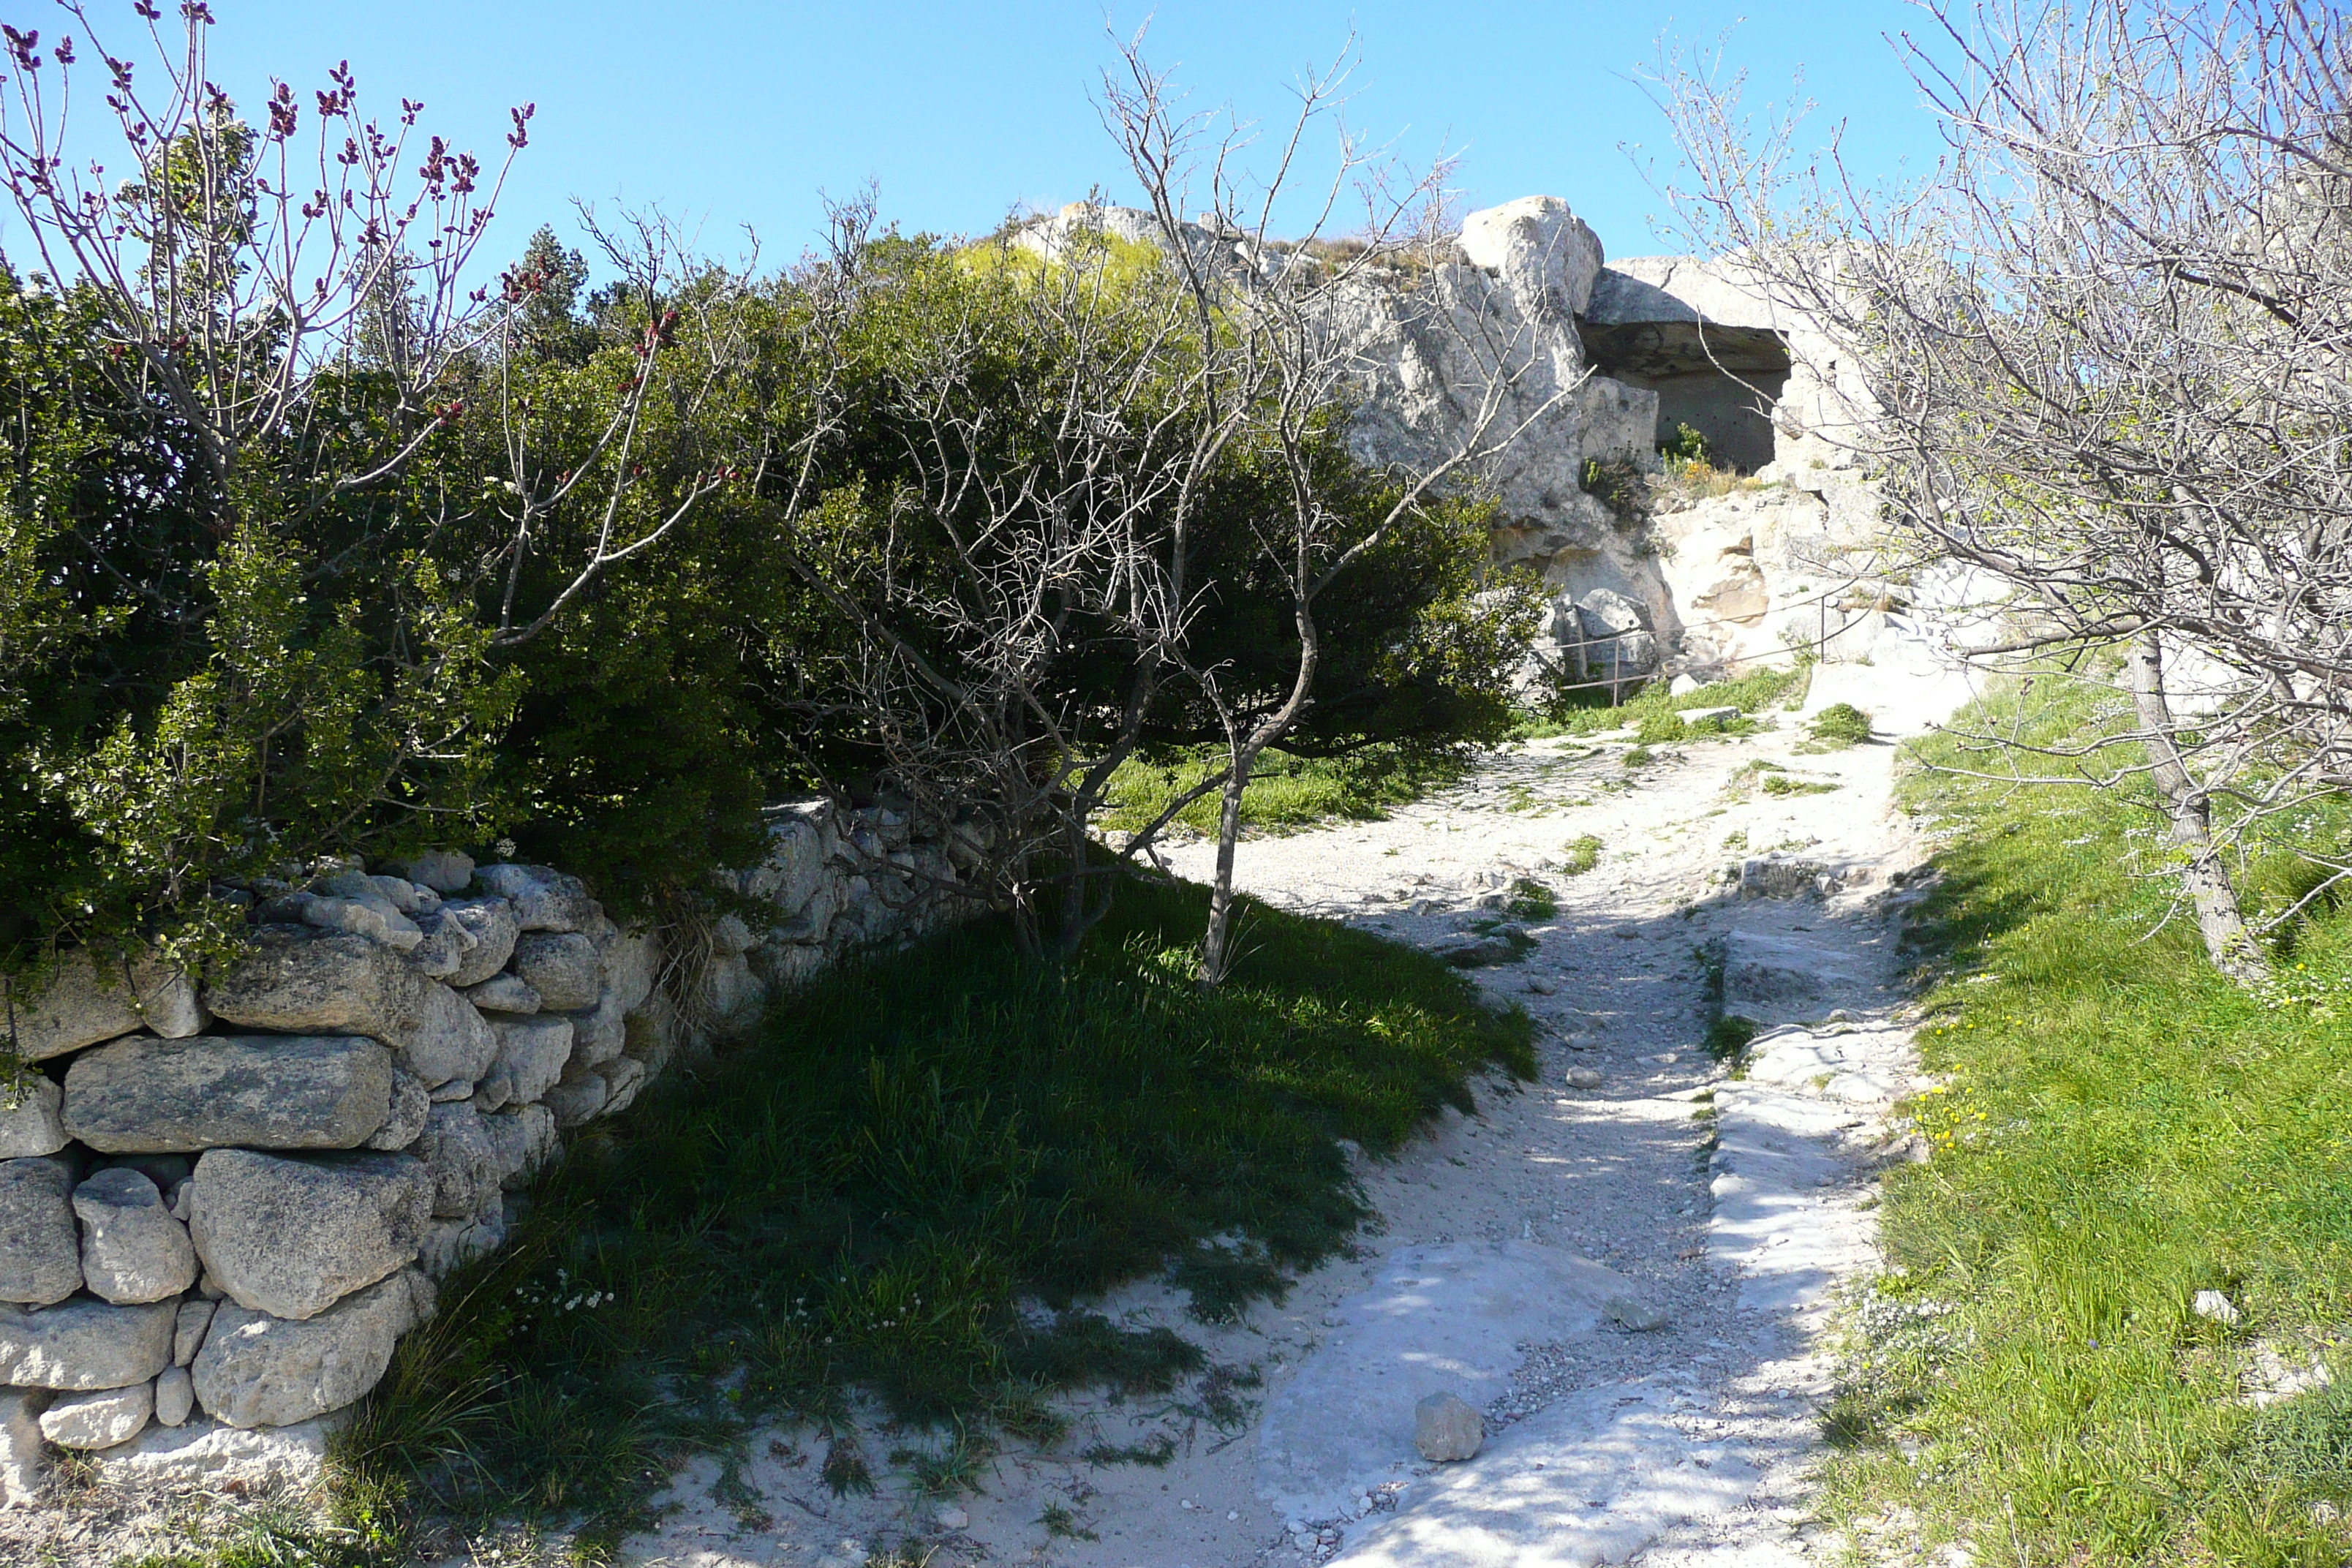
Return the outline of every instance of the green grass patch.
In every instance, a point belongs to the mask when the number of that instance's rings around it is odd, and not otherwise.
[[[1957,831],[1916,935],[1948,978],[1930,994],[1921,1050],[1947,1085],[1914,1102],[1931,1158],[1888,1177],[1881,1240],[1895,1270],[1860,1307],[1843,1392],[1831,1412],[1830,1497],[1849,1518],[1895,1504],[1916,1510],[1930,1537],[1961,1537],[2006,1563],[2342,1563],[2352,1502],[2352,1403],[2336,1388],[2259,1412],[2237,1398],[2253,1342],[2331,1342],[2352,1311],[2352,1150],[2342,1126],[2352,1087],[2352,919],[2325,910],[2298,930],[2274,989],[2242,992],[2212,971],[2188,919],[2168,921],[2169,885],[2129,874],[2129,857],[2153,836],[2126,784],[2111,791],[2005,784],[1927,773],[1908,784],[1908,802]],[[2017,722],[2029,742],[2089,733],[2096,694],[2046,680],[2029,710],[2013,689],[1976,717],[1997,732]],[[2221,1290],[2243,1316],[2233,1327],[2191,1312],[2193,1298]],[[1917,753],[1981,769],[1986,761],[1935,736]]]
[[[1248,904],[1232,981],[1212,993],[1195,984],[1192,951],[1206,917],[1203,889],[1131,884],[1080,957],[1064,971],[1023,962],[1003,930],[977,926],[831,978],[775,1009],[757,1041],[692,1077],[677,1073],[623,1118],[582,1131],[507,1253],[450,1283],[439,1317],[408,1339],[345,1447],[356,1470],[457,1517],[584,1521],[590,1544],[615,1540],[679,1460],[698,1451],[726,1454],[756,1420],[787,1413],[812,1422],[834,1447],[822,1473],[839,1489],[871,1484],[870,1464],[848,1419],[850,1391],[870,1393],[904,1430],[951,1433],[922,1463],[925,1484],[952,1489],[1004,1432],[1048,1440],[1059,1431],[1045,1397],[1080,1385],[1161,1395],[1217,1373],[1177,1334],[1118,1326],[1075,1305],[1117,1282],[1167,1271],[1205,1318],[1227,1316],[1344,1247],[1370,1212],[1336,1140],[1389,1152],[1444,1105],[1472,1108],[1465,1079],[1487,1067],[1532,1073],[1528,1019],[1485,1010],[1463,978],[1411,948]]]
[[[1736,679],[1715,682],[1676,698],[1670,694],[1666,681],[1654,681],[1621,704],[1611,706],[1603,699],[1589,706],[1567,706],[1544,714],[1527,713],[1512,732],[1520,741],[1561,736],[1588,736],[1622,728],[1652,729],[1641,737],[1647,744],[1706,735],[1729,736],[1752,733],[1764,727],[1752,715],[1769,712],[1801,700],[1808,675],[1802,668],[1785,670],[1759,670]],[[1739,720],[1687,726],[1677,716],[1685,710],[1735,706],[1743,711]]]
[[[1575,877],[1590,872],[1597,864],[1604,845],[1597,836],[1587,834],[1569,841],[1564,847],[1564,857],[1560,866],[1561,873]]]
[[[1559,907],[1556,893],[1546,884],[1536,878],[1521,877],[1514,881],[1504,907],[1505,912],[1514,920],[1528,921],[1549,920],[1557,915]]]
[[[1763,794],[1775,796],[1799,796],[1835,792],[1842,787],[1838,783],[1798,778],[1784,773],[1765,773],[1760,780]]]
[[[1458,752],[1381,744],[1339,758],[1302,757],[1271,748],[1262,754],[1244,794],[1242,820],[1245,830],[1279,833],[1298,831],[1332,819],[1380,820],[1391,809],[1460,781],[1468,773],[1469,762]],[[1100,827],[1131,833],[1150,825],[1180,795],[1222,771],[1223,749],[1204,747],[1176,755],[1129,759],[1111,777]],[[1213,793],[1188,805],[1175,821],[1202,835],[1216,832],[1220,799]]]
[[[1871,716],[1851,704],[1841,702],[1825,706],[1811,720],[1810,730],[1814,739],[1823,742],[1841,745],[1866,742],[1873,734]]]

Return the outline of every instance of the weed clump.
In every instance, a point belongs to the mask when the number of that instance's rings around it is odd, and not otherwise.
[[[1504,907],[1505,913],[1515,920],[1527,921],[1549,920],[1557,915],[1559,909],[1557,897],[1551,889],[1540,880],[1530,877],[1521,877],[1513,882]]]
[[[1567,842],[1565,855],[1560,869],[1565,875],[1574,876],[1581,875],[1594,868],[1603,847],[1602,842],[1597,836],[1587,834]]]
[[[1671,743],[1687,739],[1691,732],[1679,715],[1670,710],[1645,711],[1637,721],[1636,742],[1645,746]]]
[[[1771,773],[1761,777],[1761,788],[1766,795],[1776,796],[1796,796],[1832,793],[1843,786],[1833,782],[1801,779],[1783,773]]]
[[[1849,703],[1841,702],[1825,706],[1813,717],[1810,727],[1815,740],[1832,744],[1853,744],[1869,742],[1873,732],[1870,715]]]

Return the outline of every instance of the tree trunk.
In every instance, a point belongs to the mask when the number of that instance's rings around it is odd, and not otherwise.
[[[2151,777],[2169,819],[2172,839],[2189,858],[2181,879],[2194,909],[2204,944],[2214,965],[2239,984],[2252,984],[2268,977],[2268,963],[2246,929],[2236,890],[2210,833],[2210,800],[2187,765],[2174,740],[2175,729],[2164,685],[2161,646],[2158,633],[2150,628],[2135,637],[2129,652],[2129,677],[2139,724],[2152,764]]]
[[[1232,769],[1222,791],[1217,854],[1208,925],[1202,942],[1201,984],[1213,987],[1222,983],[1231,969],[1232,958],[1229,944],[1239,823],[1244,795],[1260,749],[1254,746],[1236,749],[1232,757]]]

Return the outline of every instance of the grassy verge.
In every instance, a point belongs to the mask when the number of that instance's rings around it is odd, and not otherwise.
[[[1529,714],[1514,731],[1514,739],[1526,740],[1564,735],[1589,735],[1622,728],[1635,728],[1643,744],[1691,739],[1706,733],[1730,734],[1752,732],[1760,727],[1751,716],[1787,704],[1802,694],[1807,676],[1802,668],[1781,670],[1758,670],[1736,679],[1716,682],[1678,697],[1670,694],[1666,681],[1653,681],[1622,704],[1567,708],[1544,715]],[[1735,706],[1742,710],[1742,719],[1696,728],[1685,724],[1677,715],[1688,710]]]
[[[1261,832],[1294,832],[1333,818],[1377,821],[1389,810],[1458,781],[1468,772],[1467,759],[1455,752],[1377,745],[1339,759],[1301,757],[1272,748],[1263,754],[1244,794],[1244,827]],[[1223,752],[1219,748],[1203,748],[1179,756],[1151,760],[1130,758],[1112,777],[1102,827],[1128,833],[1147,826],[1178,795],[1221,771]],[[1215,832],[1219,803],[1213,795],[1192,803],[1175,821],[1201,834]]]
[[[1857,1310],[1845,1387],[1829,1419],[1843,1455],[1828,1473],[1835,1506],[1860,1520],[1892,1503],[1914,1510],[1932,1538],[1960,1537],[2004,1563],[2342,1563],[2352,1542],[2352,1380],[2259,1410],[2240,1396],[2262,1345],[2296,1364],[2329,1355],[2352,1308],[2352,1152],[2342,1125],[2352,1080],[2352,917],[2323,911],[2282,951],[2282,985],[2259,994],[2236,990],[2211,971],[2187,921],[2165,921],[2168,885],[2127,873],[2135,851],[2152,851],[2149,818],[2123,795],[2046,785],[2021,789],[1929,773],[1913,782],[1911,802],[1956,830],[1920,933],[1948,977],[1931,994],[1921,1050],[1947,1084],[1915,1105],[1932,1157],[1889,1178],[1882,1236],[1895,1269]],[[2023,711],[2014,692],[2000,700],[2030,740],[2085,731],[2090,708],[2077,696]],[[2291,893],[2276,868],[2257,865],[2250,877],[2257,900]],[[2193,1310],[2207,1289],[2225,1297],[2237,1320]],[[1923,748],[1930,763],[1950,752],[1941,739]]]
[[[1067,971],[1023,963],[1001,931],[973,928],[833,978],[778,1008],[757,1042],[579,1137],[509,1252],[446,1289],[442,1314],[407,1341],[346,1447],[360,1492],[453,1515],[582,1522],[591,1543],[617,1539],[677,1462],[696,1451],[723,1454],[760,1417],[789,1412],[816,1422],[832,1443],[824,1475],[840,1489],[869,1485],[871,1462],[848,1418],[853,1390],[871,1396],[903,1428],[944,1431],[962,1464],[1007,1431],[1046,1441],[1058,1434],[1046,1396],[1076,1386],[1161,1391],[1199,1367],[1199,1352],[1167,1330],[1140,1333],[1069,1307],[1111,1284],[1165,1271],[1204,1320],[1224,1316],[1341,1247],[1369,1213],[1335,1139],[1388,1151],[1444,1104],[1470,1106],[1465,1079],[1487,1067],[1532,1071],[1528,1020],[1485,1011],[1463,980],[1423,954],[1341,928],[1249,906],[1234,980],[1213,994],[1193,984],[1190,952],[1206,914],[1201,889],[1129,885],[1112,919]]]

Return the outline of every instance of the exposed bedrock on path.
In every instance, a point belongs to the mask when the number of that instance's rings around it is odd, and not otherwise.
[[[1268,1401],[1260,1441],[1259,1491],[1289,1518],[1325,1519],[1345,1514],[1360,1493],[1409,1473],[1415,1462],[1416,1405],[1431,1394],[1449,1394],[1480,1407],[1506,1393],[1524,1343],[1557,1341],[1594,1331],[1604,1301],[1631,1287],[1624,1275],[1561,1249],[1531,1242],[1483,1242],[1401,1247],[1382,1260],[1374,1283],[1338,1305],[1337,1324],[1296,1376]]]

